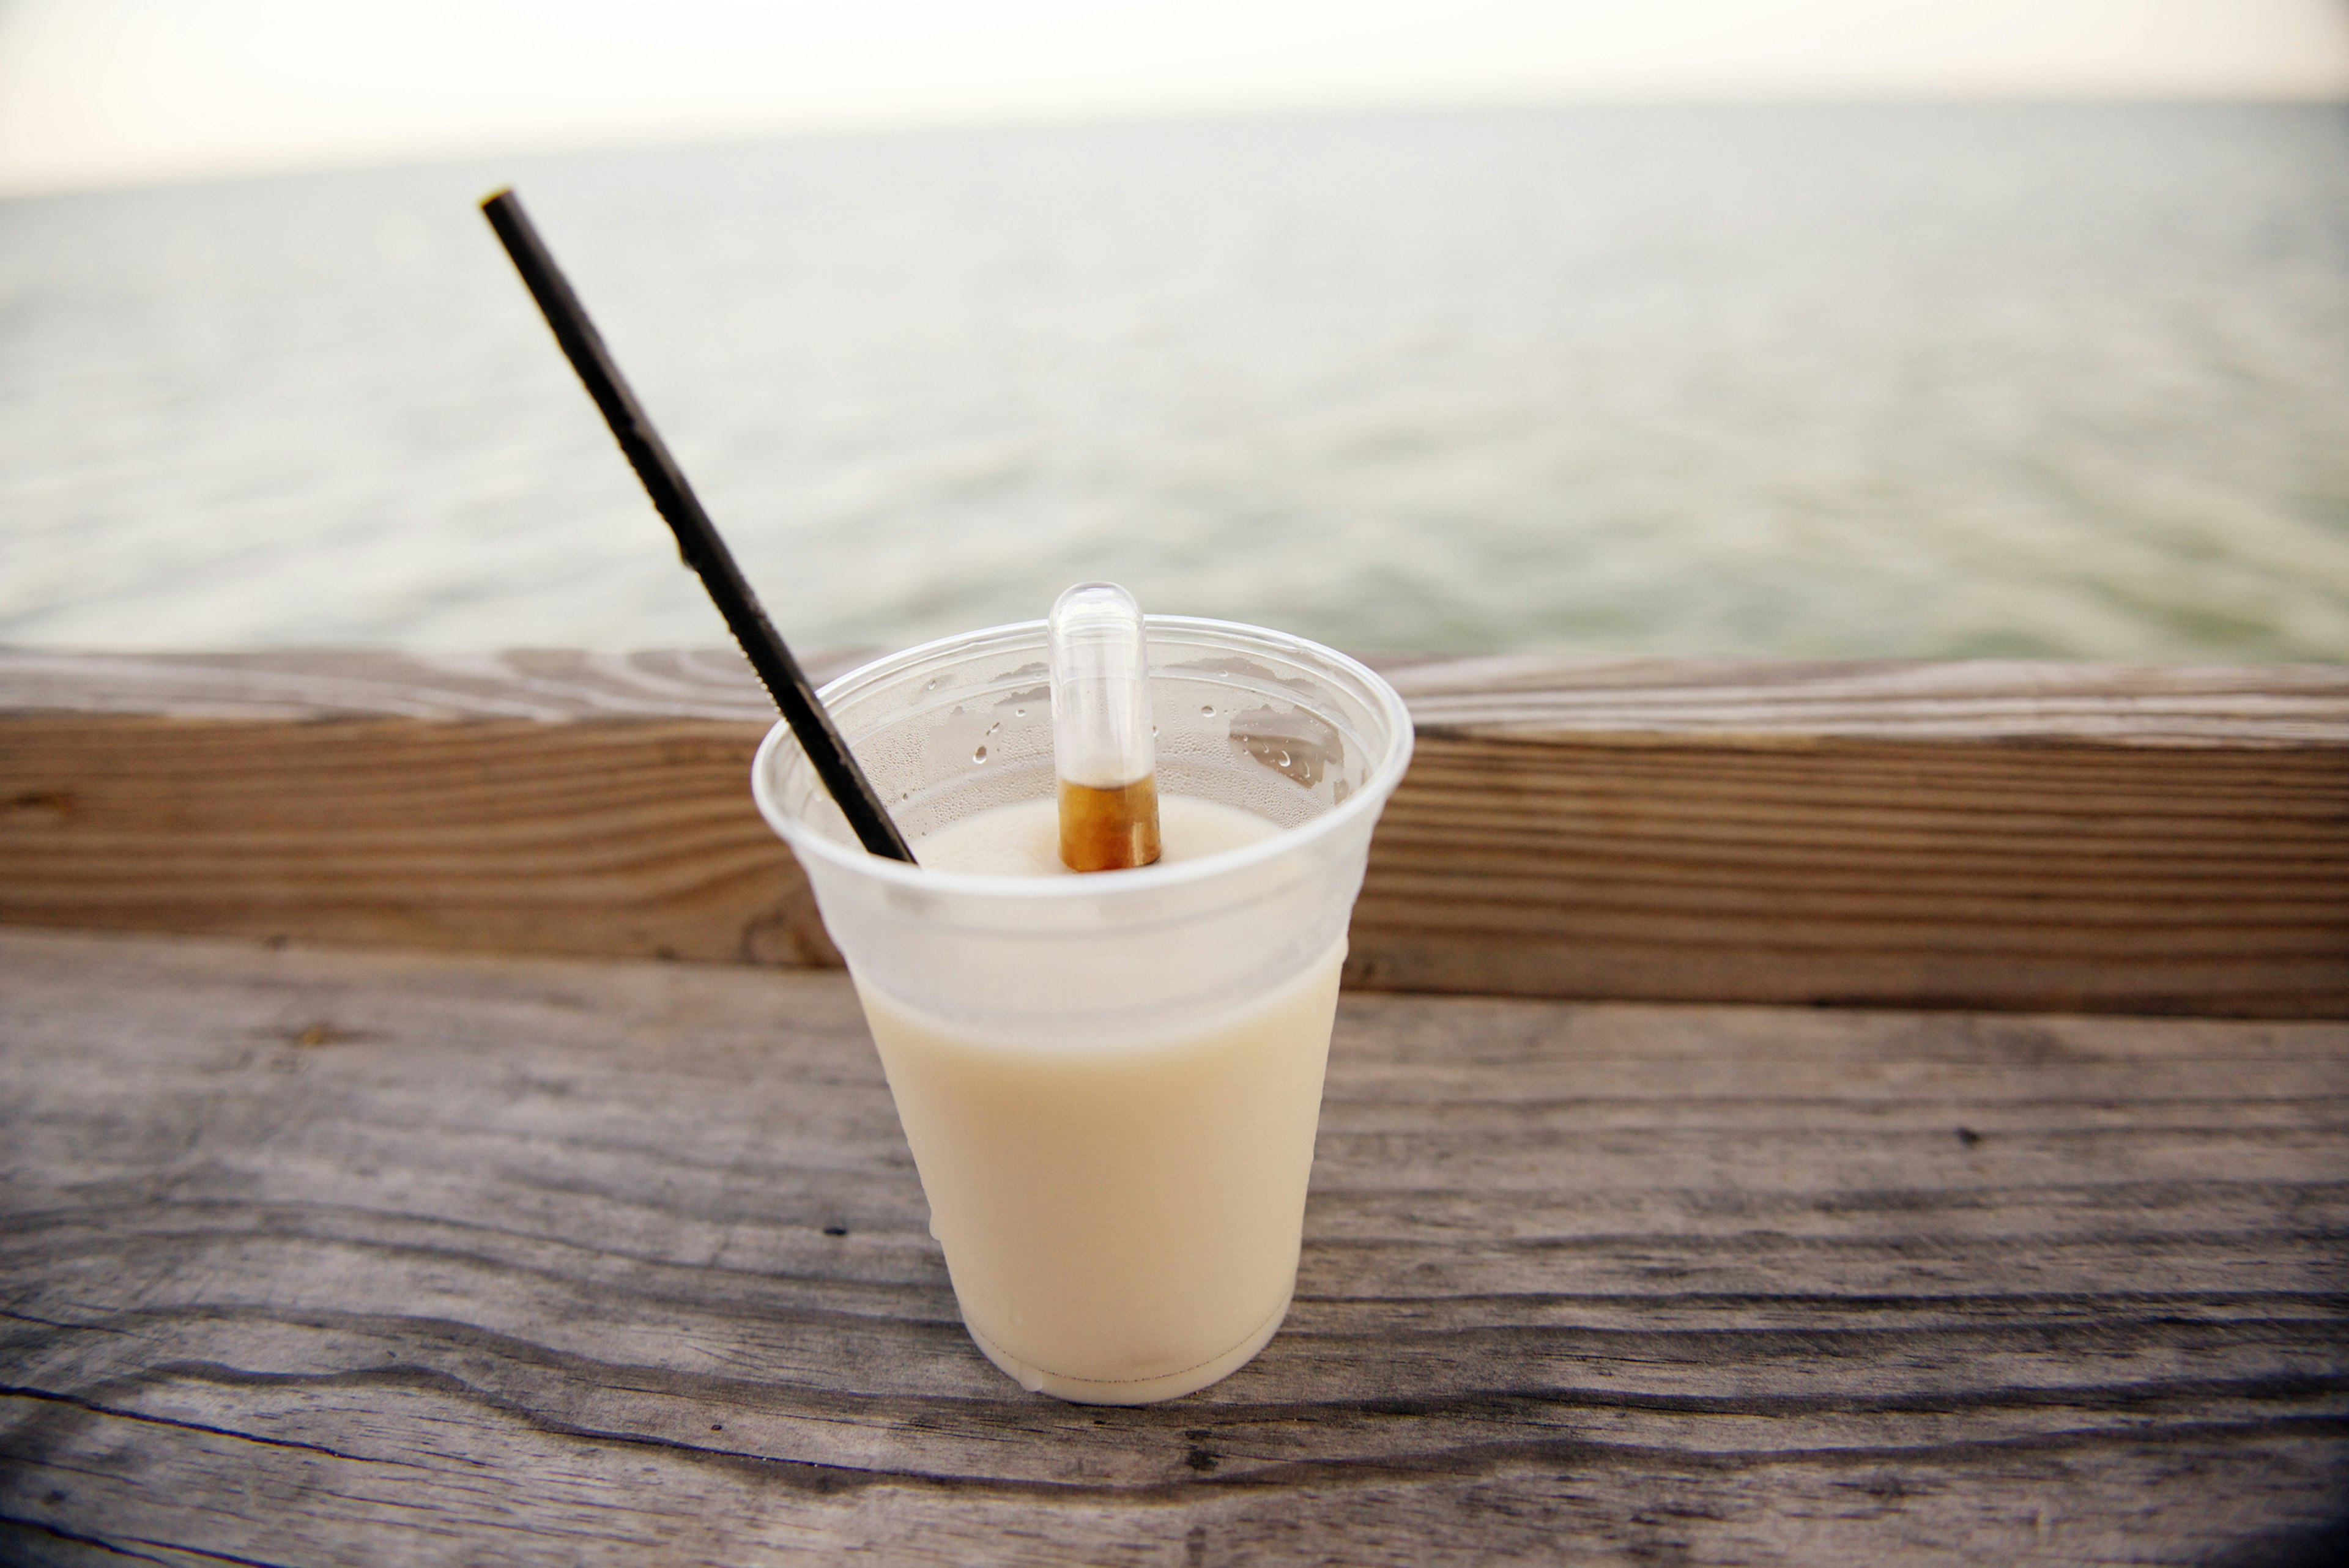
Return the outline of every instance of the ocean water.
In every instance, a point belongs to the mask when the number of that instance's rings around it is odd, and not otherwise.
[[[803,648],[892,643],[1039,614],[1068,582],[1116,578],[1152,609],[1263,621],[1352,647],[1840,655],[2048,655],[2129,659],[2349,659],[2349,108],[2331,107],[1603,108],[1384,115],[809,140],[363,172],[0,201],[0,644],[130,648],[647,646],[718,643],[724,634],[473,207],[490,188],[514,181],[785,634]]]

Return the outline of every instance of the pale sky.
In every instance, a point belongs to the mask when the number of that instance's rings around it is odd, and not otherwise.
[[[0,0],[0,194],[559,148],[784,133],[1348,108],[1616,100],[2054,98],[2349,98],[2349,0],[408,0],[397,5],[336,0]]]

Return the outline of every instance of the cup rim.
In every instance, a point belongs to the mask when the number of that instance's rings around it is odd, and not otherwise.
[[[763,819],[798,857],[812,855],[838,869],[912,891],[1045,903],[1149,892],[1200,883],[1259,866],[1344,832],[1366,814],[1375,816],[1401,781],[1413,754],[1414,730],[1409,709],[1391,683],[1358,660],[1306,638],[1264,627],[1212,618],[1154,614],[1143,617],[1147,628],[1242,634],[1243,640],[1324,660],[1359,681],[1388,718],[1394,738],[1371,775],[1343,803],[1258,842],[1191,861],[1066,877],[1025,877],[934,871],[870,853],[858,845],[841,843],[782,810],[770,784],[773,755],[793,740],[787,721],[777,719],[757,749],[751,769],[751,794]],[[827,682],[816,695],[826,706],[853,683],[873,679],[955,646],[1043,632],[1047,623],[1040,619],[989,627],[935,639],[875,659]]]

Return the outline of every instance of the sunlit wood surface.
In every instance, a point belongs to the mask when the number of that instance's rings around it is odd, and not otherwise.
[[[2349,1016],[2349,668],[2163,668],[2013,663],[1868,664],[1403,657],[1383,658],[1419,723],[1418,759],[1379,830],[1347,975],[1354,987],[1526,995],[2283,1016]],[[823,965],[834,957],[797,868],[750,806],[746,771],[771,710],[732,655],[409,656],[322,653],[182,657],[0,654],[0,923],[240,934],[437,947]]]
[[[1294,1315],[1263,1357],[1215,1389],[1153,1409],[1084,1410],[1021,1393],[967,1343],[882,1078],[844,979],[833,973],[645,962],[535,960],[0,931],[0,1561],[44,1563],[758,1563],[811,1560],[1103,1563],[2308,1563],[2341,1562],[2349,1414],[2349,1026],[1565,1003],[1353,994],[1341,1004]]]

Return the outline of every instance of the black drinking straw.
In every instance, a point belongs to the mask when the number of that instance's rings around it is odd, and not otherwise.
[[[773,627],[681,470],[628,387],[593,324],[510,188],[484,199],[481,208],[657,509],[675,534],[683,560],[695,571],[833,798],[869,853],[913,863],[914,855],[782,639]]]

